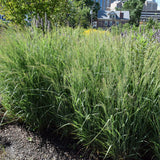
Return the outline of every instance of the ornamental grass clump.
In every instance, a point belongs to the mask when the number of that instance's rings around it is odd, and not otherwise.
[[[115,160],[122,159],[134,159],[138,160],[147,159],[160,159],[160,67],[160,47],[158,43],[150,41],[145,35],[137,36],[129,34],[124,37],[96,33],[85,36],[84,30],[78,29],[60,28],[44,35],[39,31],[36,30],[30,33],[28,30],[24,31],[18,31],[6,32],[1,40],[0,47],[0,93],[3,97],[3,106],[11,113],[23,121],[33,129],[58,129],[65,136],[71,136],[87,151],[92,154],[96,155],[100,158],[111,158]]]

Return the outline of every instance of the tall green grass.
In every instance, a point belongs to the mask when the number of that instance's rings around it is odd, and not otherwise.
[[[21,119],[34,129],[59,128],[64,136],[73,136],[84,148],[92,153],[104,158],[113,158],[114,160],[123,159],[141,159],[160,159],[160,49],[160,45],[152,41],[144,35],[130,33],[125,37],[108,35],[104,33],[94,32],[87,35],[80,29],[60,28],[45,35],[36,30],[32,31],[7,31],[1,39],[0,48],[0,93],[3,98],[3,105],[8,111]]]

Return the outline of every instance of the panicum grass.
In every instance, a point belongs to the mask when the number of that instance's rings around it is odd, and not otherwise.
[[[9,31],[1,38],[0,51],[0,84],[1,89],[0,93],[3,97],[3,105],[12,113],[23,120],[34,129],[57,128],[62,129],[62,134],[66,136],[72,135],[86,149],[92,153],[105,158],[122,159],[160,159],[160,88],[160,44],[151,41],[146,34],[141,34],[129,33],[123,37],[106,33],[100,34],[99,31],[85,34],[85,31],[81,29],[59,28],[45,35],[39,31],[35,30],[29,31]]]

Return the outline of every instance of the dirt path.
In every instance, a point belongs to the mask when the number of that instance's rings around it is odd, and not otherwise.
[[[69,151],[69,150],[66,145],[67,144],[64,144],[58,140],[57,141],[57,137],[51,137],[49,141],[48,139],[41,136],[40,136],[28,131],[23,127],[16,124],[11,124],[0,128],[0,160],[84,160],[74,153]]]

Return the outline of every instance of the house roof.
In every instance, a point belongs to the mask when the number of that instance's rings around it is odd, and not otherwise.
[[[103,10],[99,10],[98,13],[98,19],[109,20],[110,18],[110,16],[108,15],[113,14],[113,12],[117,15],[117,19],[120,19],[120,13],[123,13],[123,19],[126,20],[130,20],[130,16],[129,11],[111,11]]]

